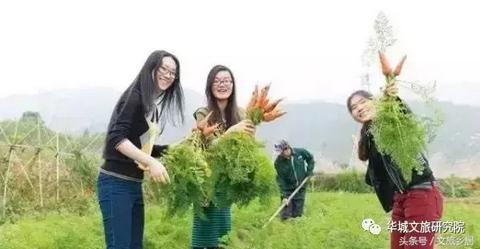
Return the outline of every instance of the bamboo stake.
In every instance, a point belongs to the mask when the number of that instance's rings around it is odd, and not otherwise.
[[[40,205],[43,209],[44,205],[43,194],[42,175],[42,171],[41,156],[40,152],[42,151],[40,149],[36,149],[38,150],[38,157],[37,161],[38,165],[39,183],[39,189]],[[37,122],[37,133],[38,143],[41,144],[41,136],[40,123],[38,119]]]
[[[6,133],[2,127],[1,125],[0,127],[0,131],[8,144],[10,144],[11,143]]]
[[[100,136],[101,135],[97,135],[93,140],[84,147],[81,151],[84,151],[94,143]]]
[[[6,170],[4,183],[3,196],[3,203],[2,201],[3,209],[3,217],[5,217],[6,213],[7,196],[8,184],[8,178],[11,165],[11,157],[13,149],[11,148],[9,152],[8,159],[7,158],[8,165]]]
[[[19,144],[25,142],[23,141],[31,135],[29,134],[31,134],[38,128],[33,128],[28,132],[27,133],[23,138],[20,139],[15,143]]]
[[[12,155],[21,163],[19,164],[21,168],[23,173],[25,176],[27,180],[27,181],[33,190],[34,190],[34,187],[29,175],[24,166],[21,162],[21,160],[16,154],[14,150],[12,153]],[[26,165],[29,165],[34,160],[36,156],[34,156],[28,161]]]
[[[8,182],[9,172],[11,167],[12,161],[12,156],[14,149],[14,147],[10,147],[9,149],[8,162],[7,170],[6,170],[4,183],[3,198],[3,217],[5,217],[6,213],[7,196],[8,188]],[[17,137],[18,129],[18,123],[17,121],[15,128],[15,130],[13,138],[13,142],[15,142]],[[7,137],[6,137],[7,139],[9,138]]]
[[[59,157],[59,135],[57,131],[56,146],[56,153],[55,158],[56,156],[56,198],[57,204],[59,201],[59,189],[59,162],[60,158]]]

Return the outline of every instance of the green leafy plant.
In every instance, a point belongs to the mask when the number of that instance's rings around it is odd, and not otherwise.
[[[212,199],[213,184],[211,176],[211,170],[206,160],[202,143],[202,134],[200,130],[192,132],[192,135],[180,143],[169,148],[165,156],[161,159],[167,168],[171,179],[171,183],[162,188],[161,198],[166,202],[168,214],[183,214],[193,205],[195,213],[201,214],[203,204]]]
[[[405,108],[404,104],[395,96],[386,95],[376,100],[376,114],[371,131],[375,139],[375,143],[379,151],[383,154],[389,155],[399,168],[407,181],[411,179],[412,170],[415,169],[419,174],[423,173],[424,168],[419,159],[420,154],[426,150],[426,130],[422,123],[418,121],[414,115]],[[383,74],[385,75],[387,88],[390,85],[395,84],[396,78],[400,73],[406,57],[404,57],[394,70],[392,70],[384,54],[380,52],[380,60]]]
[[[413,114],[407,113],[404,106],[398,100],[387,97],[379,100],[376,104],[377,115],[373,123],[371,131],[375,138],[375,142],[377,147],[381,153],[389,155],[394,162],[398,165],[407,180],[411,178],[412,168],[421,174],[424,169],[417,157],[426,149],[426,132],[422,123],[418,122]]]
[[[228,206],[234,203],[241,205],[245,205],[257,198],[263,201],[269,201],[271,195],[276,192],[275,173],[272,162],[263,149],[263,146],[259,143],[251,136],[243,133],[235,132],[223,136],[208,149],[208,161],[211,167],[215,184],[215,188],[222,192],[222,195],[217,195],[214,199],[214,203],[219,206]]]
[[[214,175],[215,188],[222,193],[215,196],[214,201],[218,206],[228,207],[233,203],[241,205],[245,205],[258,198],[262,201],[270,200],[270,196],[276,191],[275,173],[273,164],[265,150],[263,145],[257,142],[254,137],[243,133],[235,132],[220,137],[208,150],[208,160],[212,168]],[[252,121],[253,125],[258,125],[264,122],[271,122],[286,114],[278,106],[282,99],[278,99],[274,101],[269,101],[268,96],[270,85],[266,85],[259,90],[256,85],[246,108],[246,118]]]

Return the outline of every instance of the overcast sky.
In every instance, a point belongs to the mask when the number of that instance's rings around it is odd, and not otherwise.
[[[474,1],[236,1],[87,1],[16,1],[0,2],[0,97],[63,88],[79,88],[97,86],[112,87],[122,92],[135,77],[150,52],[157,49],[164,49],[178,56],[181,66],[181,77],[184,87],[203,93],[207,72],[216,64],[224,64],[232,69],[237,79],[240,101],[245,102],[255,83],[273,83],[272,90],[274,95],[285,96],[291,101],[323,100],[343,103],[350,92],[361,87],[359,78],[365,70],[361,62],[361,55],[373,30],[373,22],[379,11],[383,11],[391,21],[398,42],[388,53],[394,62],[404,53],[409,54],[402,79],[424,82],[437,81],[439,99],[480,106],[480,40],[478,7]],[[379,78],[374,88],[378,88],[382,82]]]

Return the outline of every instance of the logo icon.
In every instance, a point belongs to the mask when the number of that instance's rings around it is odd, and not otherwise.
[[[370,218],[367,218],[362,221],[361,225],[364,230],[369,232],[374,235],[376,235],[380,234],[381,230],[380,224],[379,226],[377,223],[376,225],[374,220]]]

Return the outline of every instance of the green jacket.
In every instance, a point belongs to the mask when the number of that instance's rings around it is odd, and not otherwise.
[[[287,198],[289,194],[293,192],[297,186],[299,186],[304,179],[308,176],[313,175],[313,171],[315,162],[312,154],[306,150],[302,148],[292,148],[292,154],[289,159],[286,158],[281,155],[277,156],[275,163],[275,168],[277,172],[277,182],[281,191],[282,198]],[[305,184],[303,188],[307,187]]]

